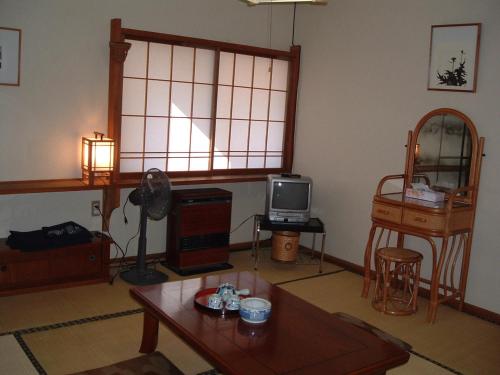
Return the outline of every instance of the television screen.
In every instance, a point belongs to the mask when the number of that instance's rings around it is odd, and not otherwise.
[[[273,183],[272,208],[277,209],[302,210],[308,209],[309,187],[309,183],[276,182]]]

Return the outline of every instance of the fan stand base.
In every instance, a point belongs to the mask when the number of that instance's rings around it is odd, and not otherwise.
[[[120,277],[125,281],[131,284],[136,285],[149,285],[161,283],[168,281],[168,276],[161,272],[153,269],[140,270],[137,268],[133,268],[131,269],[120,273]]]

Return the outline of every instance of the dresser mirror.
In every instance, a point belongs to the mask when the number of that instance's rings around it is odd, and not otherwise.
[[[416,180],[412,176],[419,175],[427,175],[433,190],[450,191],[476,184],[475,167],[479,152],[478,136],[474,125],[468,117],[459,111],[447,108],[441,108],[426,114],[417,125],[414,133],[410,132],[409,141],[410,145],[407,163],[407,175],[410,179],[409,183]],[[466,197],[471,195],[471,190],[465,190],[460,194]]]

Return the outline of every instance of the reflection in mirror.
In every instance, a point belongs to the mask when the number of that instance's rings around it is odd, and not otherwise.
[[[439,190],[455,189],[464,186],[468,186],[471,161],[472,148],[471,135],[470,131],[466,123],[461,119],[451,114],[443,113],[431,117],[427,121],[421,128],[419,132],[415,149],[415,156],[414,173],[423,173],[428,176],[434,189]]]

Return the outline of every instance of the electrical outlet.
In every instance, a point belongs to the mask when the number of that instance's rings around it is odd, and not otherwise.
[[[91,201],[91,215],[94,216],[100,216],[100,201],[98,200],[94,200],[96,201]]]

